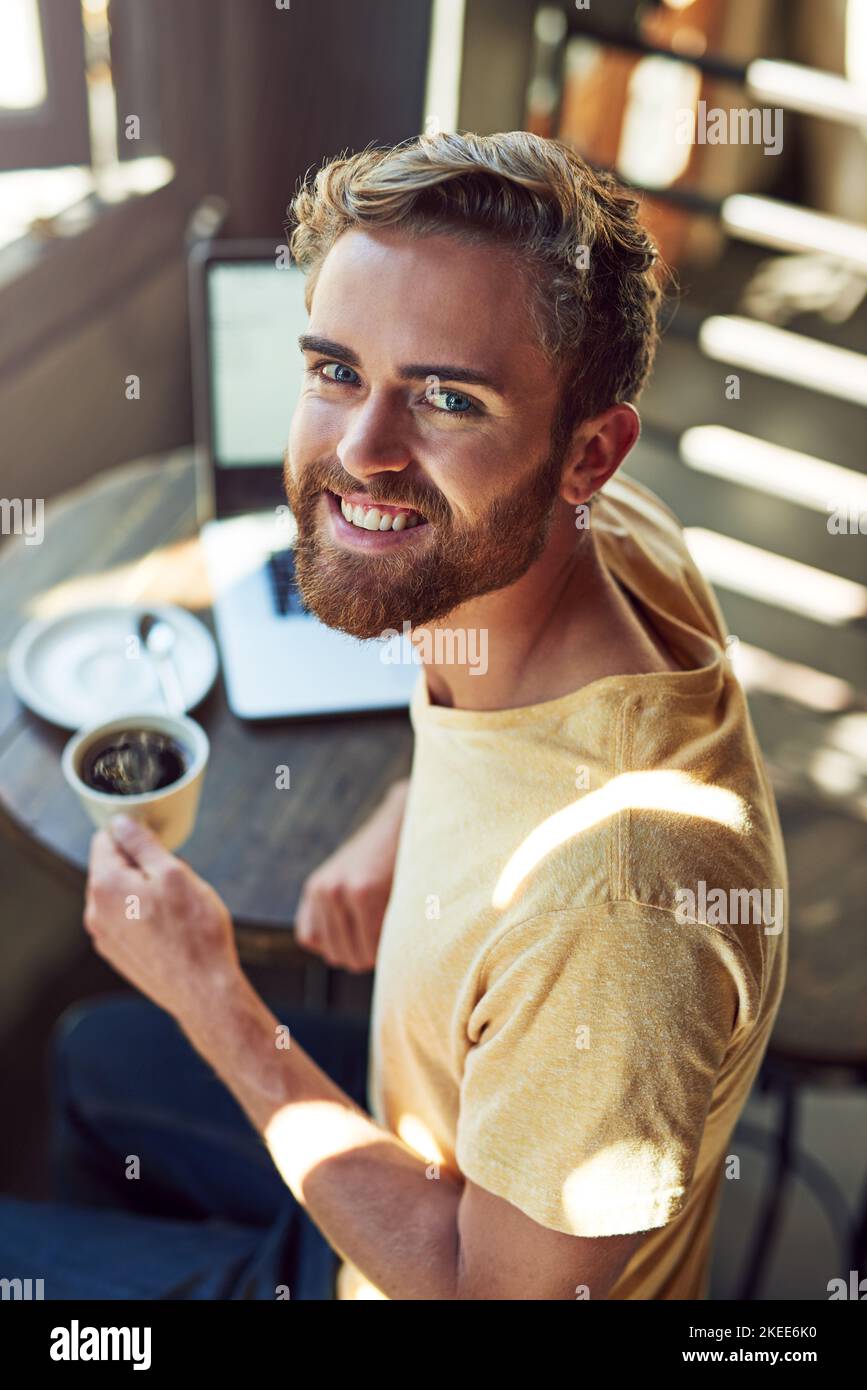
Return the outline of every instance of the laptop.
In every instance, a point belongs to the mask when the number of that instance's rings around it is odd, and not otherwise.
[[[406,708],[420,671],[415,651],[407,635],[364,642],[325,626],[305,608],[296,585],[292,550],[296,529],[282,485],[282,463],[292,415],[302,382],[303,359],[296,341],[307,325],[303,274],[294,264],[283,265],[274,242],[211,240],[195,244],[189,256],[190,314],[197,459],[197,502],[203,548],[214,597],[215,622],[229,707],[242,719],[305,717]]]

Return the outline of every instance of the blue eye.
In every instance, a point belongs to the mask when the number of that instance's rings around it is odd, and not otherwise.
[[[460,415],[472,413],[475,409],[474,404],[468,396],[462,393],[446,389],[444,390],[430,390],[426,392],[425,400],[441,413]],[[441,406],[435,403],[441,400],[445,403]]]
[[[322,375],[325,375],[327,380],[331,380],[343,384],[352,384],[358,380],[357,373],[352,369],[340,363],[326,363],[321,368]],[[333,370],[334,376],[327,375],[329,370]]]

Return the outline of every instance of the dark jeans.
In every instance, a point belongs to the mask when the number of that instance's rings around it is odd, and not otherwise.
[[[45,1299],[276,1299],[281,1285],[292,1299],[333,1299],[338,1258],[279,1176],[264,1143],[235,1100],[167,1014],[142,997],[114,996],[68,1009],[57,1026],[52,1049],[52,1158],[56,1203],[0,1198],[0,1278],[43,1279]],[[367,1021],[317,1015],[271,1003],[270,1007],[290,1035],[345,1092],[366,1109]],[[9,1116],[7,1135],[15,1131]]]

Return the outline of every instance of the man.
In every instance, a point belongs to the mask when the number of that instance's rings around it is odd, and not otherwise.
[[[372,822],[307,881],[296,921],[299,938],[334,964],[376,969],[367,1096],[336,1031],[313,1037],[268,1008],[239,969],[228,911],[213,891],[139,826],[124,820],[94,838],[85,922],[96,949],[162,1010],[105,1004],[68,1022],[59,1048],[66,1161],[77,1200],[117,1201],[122,1157],[151,1146],[131,1212],[89,1215],[100,1258],[174,1241],[173,1269],[123,1279],[157,1297],[331,1296],[331,1250],[341,1257],[337,1296],[401,1299],[703,1298],[729,1140],[767,1045],[786,970],[785,920],[743,910],[786,887],[778,818],[741,691],[726,661],[724,623],[670,512],[639,484],[614,476],[640,433],[635,404],[653,361],[659,291],[652,247],[626,194],[559,144],[518,133],[490,137],[440,135],[331,162],[295,198],[292,252],[309,274],[305,383],[293,418],[284,482],[298,524],[297,573],[305,603],[327,624],[371,640],[408,625],[424,661],[411,706],[416,741],[411,780],[394,788]],[[249,1198],[237,1194],[242,1139],[225,1107],[237,1104],[270,1157]],[[124,1027],[134,1037],[140,1076],[105,1055]],[[53,1256],[80,1216],[69,1206],[56,1214]],[[147,1132],[148,1105],[161,1115],[159,1141]],[[125,920],[128,894],[140,897],[140,921]],[[485,666],[465,660],[484,640]],[[33,1213],[18,1203],[19,1230]]]

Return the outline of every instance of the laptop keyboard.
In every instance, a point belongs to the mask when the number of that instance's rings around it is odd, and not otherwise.
[[[307,612],[303,603],[295,581],[294,553],[291,547],[270,553],[266,565],[273,602],[277,614],[285,616]]]

